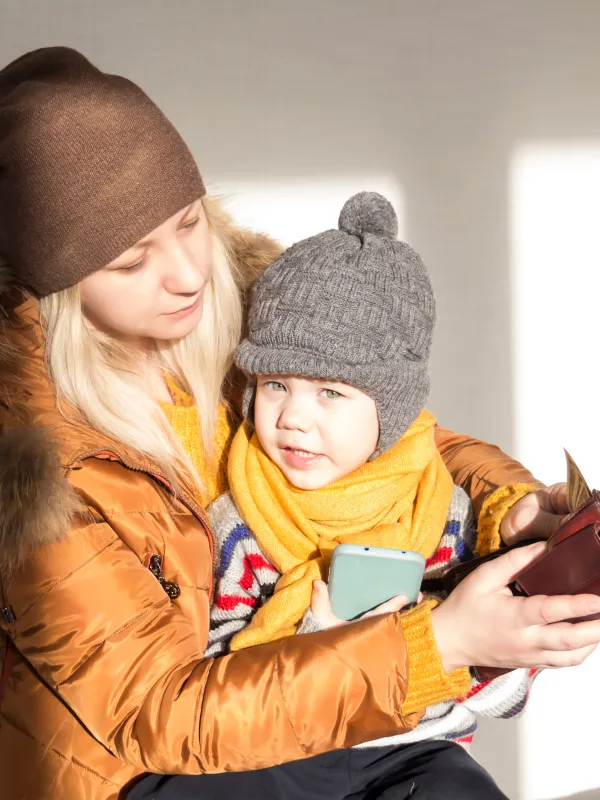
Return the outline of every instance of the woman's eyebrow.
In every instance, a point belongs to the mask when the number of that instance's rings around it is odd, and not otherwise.
[[[188,207],[183,210],[179,219],[179,222],[182,222],[190,212],[192,210],[196,203],[196,201],[191,202]]]
[[[111,267],[120,266],[124,264],[127,264],[140,257],[148,249],[148,244],[141,241],[132,246],[124,253],[119,256],[106,266]]]

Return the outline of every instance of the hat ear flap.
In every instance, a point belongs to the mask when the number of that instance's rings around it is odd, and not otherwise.
[[[257,380],[255,375],[248,375],[246,388],[245,388],[242,401],[242,411],[245,419],[249,421],[254,426],[254,411],[256,394]]]

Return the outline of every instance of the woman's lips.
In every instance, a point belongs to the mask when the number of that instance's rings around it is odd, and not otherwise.
[[[173,318],[182,318],[186,317],[195,312],[199,305],[202,299],[202,294],[200,294],[192,304],[181,309],[175,312],[172,312],[167,315]]]
[[[280,449],[283,458],[289,466],[298,469],[309,469],[319,462],[324,456],[299,449],[288,447],[281,447]]]

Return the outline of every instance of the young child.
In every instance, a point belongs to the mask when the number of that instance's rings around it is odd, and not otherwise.
[[[397,219],[389,202],[378,194],[362,193],[351,198],[341,211],[339,227],[291,246],[257,281],[252,291],[248,336],[236,351],[236,363],[249,377],[244,402],[246,421],[235,437],[229,459],[230,490],[208,509],[215,536],[216,595],[212,613],[208,655],[216,655],[295,634],[312,632],[341,622],[332,618],[325,584],[333,549],[342,542],[418,551],[427,559],[426,578],[440,577],[452,564],[471,558],[477,546],[474,519],[467,495],[454,485],[433,441],[434,417],[424,409],[429,390],[428,360],[435,317],[435,302],[430,280],[419,255],[397,239]],[[439,600],[430,597],[404,615],[402,625],[409,655],[410,677],[403,711],[428,710],[415,731],[375,743],[385,745],[438,738],[470,744],[476,726],[475,713],[508,717],[522,709],[533,674],[518,669],[489,684],[474,684],[466,668],[447,675],[442,667],[431,626],[431,610]],[[395,609],[393,602],[377,610],[381,613]]]

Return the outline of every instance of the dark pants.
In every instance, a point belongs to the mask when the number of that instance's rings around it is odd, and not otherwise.
[[[409,797],[418,800],[508,800],[484,769],[458,745],[448,742],[429,741],[400,747],[387,747],[336,751],[307,759],[252,772],[194,776],[170,776],[148,775],[128,794],[128,800],[234,800],[239,797],[248,800],[402,800]]]

